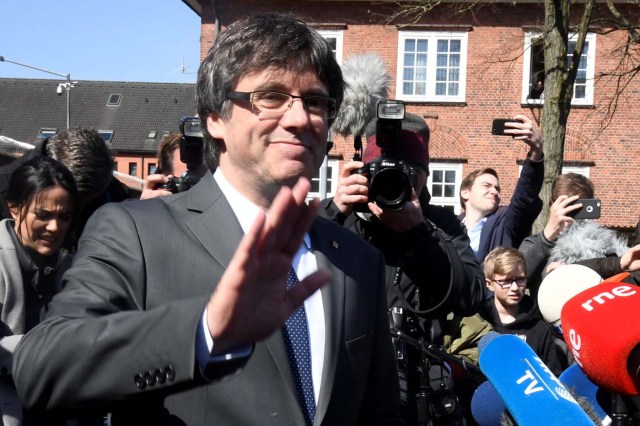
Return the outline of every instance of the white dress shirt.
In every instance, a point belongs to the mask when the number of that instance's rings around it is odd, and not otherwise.
[[[312,374],[315,402],[318,403],[318,399],[323,368],[325,341],[325,322],[323,304],[320,289],[305,300],[304,305],[307,318],[310,343]],[[214,174],[214,178],[231,207],[245,233],[249,231],[250,228],[261,209],[237,191],[225,178],[219,167]],[[311,246],[309,235],[305,234],[303,242],[292,260],[292,265],[299,279],[303,279],[318,269],[316,259]],[[208,351],[209,358],[205,360],[199,360],[201,367],[203,362],[217,362],[250,355],[252,348],[240,348],[232,353],[215,356],[211,355],[214,343],[211,337],[206,319],[207,312],[206,308],[202,318],[202,329]]]

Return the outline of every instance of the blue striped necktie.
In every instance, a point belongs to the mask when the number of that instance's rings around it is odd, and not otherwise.
[[[295,383],[299,401],[304,415],[306,424],[309,426],[313,424],[316,409],[313,386],[309,335],[306,312],[303,304],[287,319],[283,327],[283,334],[289,362]],[[287,280],[287,288],[296,285],[299,281],[293,268],[291,268]]]

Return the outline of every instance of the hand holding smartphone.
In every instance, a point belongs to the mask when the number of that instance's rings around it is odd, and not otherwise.
[[[501,135],[505,136],[505,123],[510,122],[520,123],[520,121],[513,119],[494,119],[492,123],[492,128],[491,133],[496,136]]]
[[[601,201],[598,199],[577,199],[574,204],[582,204],[582,208],[571,213],[570,215],[575,219],[595,219],[600,218],[601,208]]]

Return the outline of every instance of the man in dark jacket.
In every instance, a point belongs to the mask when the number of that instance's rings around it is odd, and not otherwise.
[[[529,235],[533,223],[542,209],[542,202],[539,196],[544,177],[543,144],[538,130],[530,119],[523,115],[516,115],[513,122],[506,122],[505,135],[511,135],[515,139],[526,143],[530,148],[527,158],[524,162],[521,173],[509,206],[500,206],[500,195],[501,189],[496,171],[489,167],[472,172],[462,181],[460,191],[460,202],[466,212],[459,217],[466,227],[474,253],[480,262],[494,248],[500,246],[517,248],[525,237]]]
[[[368,142],[363,155],[363,162],[355,161],[346,164],[341,172],[338,187],[334,198],[324,200],[321,213],[363,237],[384,254],[386,267],[387,302],[391,312],[392,327],[436,345],[442,345],[441,323],[451,311],[463,317],[477,312],[484,297],[484,275],[471,250],[463,227],[451,211],[441,207],[429,205],[430,196],[426,187],[429,157],[428,150],[429,130],[422,118],[411,114],[405,114],[400,141],[394,141],[397,146],[395,157],[409,164],[413,189],[411,199],[395,210],[383,208],[376,202],[369,202],[370,179],[353,171],[381,158],[382,152],[376,141],[376,121],[369,122],[365,130]],[[416,424],[416,418],[414,394],[419,378],[410,372],[400,371],[403,402],[406,410],[404,417],[408,424]],[[399,359],[399,370],[405,368]],[[404,374],[408,383],[402,383]],[[401,346],[396,339],[397,350]]]

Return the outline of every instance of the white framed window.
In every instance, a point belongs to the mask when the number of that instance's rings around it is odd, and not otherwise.
[[[544,79],[544,56],[542,35],[538,33],[526,33],[523,61],[522,103],[542,103],[544,99],[544,91],[536,88],[539,81]],[[596,37],[595,33],[589,33],[586,37],[582,55],[580,59],[574,87],[572,105],[592,105],[594,92],[595,59]],[[568,66],[576,46],[576,36],[569,37],[568,53],[566,62]]]
[[[570,173],[574,173],[579,174],[586,177],[586,178],[590,178],[590,167],[586,166],[565,166],[563,165],[561,170],[561,174]],[[518,176],[520,176],[522,169],[522,165],[519,165],[518,174]]]
[[[461,102],[465,101],[467,50],[467,32],[444,32],[400,31],[399,35],[398,48],[396,98],[407,101],[421,102],[432,101]]]
[[[338,64],[342,65],[343,45],[343,30],[317,30],[329,43],[335,55]]]
[[[563,174],[568,173],[574,173],[579,174],[588,178],[589,178],[590,174],[590,167],[586,166],[563,166],[562,168],[562,172]]]
[[[459,214],[461,210],[459,199],[460,186],[462,179],[462,164],[442,163],[432,162],[429,164],[430,174],[427,180],[427,186],[431,195],[431,199],[430,204],[442,206],[453,210],[455,214]]]
[[[337,188],[339,173],[339,160],[335,159],[329,159],[326,155],[323,162],[323,163],[311,180],[311,187],[307,197],[308,200],[316,197],[322,199],[333,196]]]

